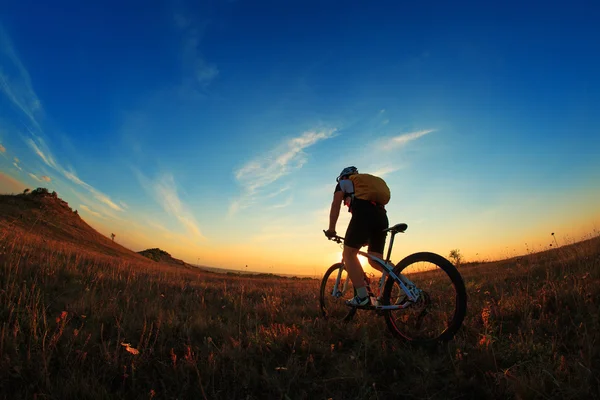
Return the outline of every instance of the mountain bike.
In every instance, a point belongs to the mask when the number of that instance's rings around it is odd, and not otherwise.
[[[322,280],[320,290],[320,307],[324,318],[345,321],[351,321],[358,310],[374,311],[384,316],[387,326],[394,336],[416,344],[424,344],[451,340],[461,326],[466,313],[467,297],[465,286],[462,277],[454,265],[448,260],[437,254],[429,252],[420,252],[409,255],[395,265],[390,261],[395,235],[406,231],[408,224],[400,223],[383,231],[391,233],[386,261],[360,250],[359,255],[375,261],[382,268],[383,272],[374,294],[372,280],[365,274],[365,281],[371,304],[355,307],[346,305],[344,301],[356,295],[355,290],[344,266],[344,260],[331,266],[326,272]],[[334,236],[328,238],[340,244],[344,243],[344,237]]]

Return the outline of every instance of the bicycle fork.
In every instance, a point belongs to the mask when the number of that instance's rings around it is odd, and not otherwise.
[[[342,297],[347,289],[349,276],[346,280],[345,279],[342,290],[339,290],[340,283],[342,275],[344,268],[342,267],[343,268],[339,268],[335,283],[331,294],[332,294],[333,297],[338,298]]]

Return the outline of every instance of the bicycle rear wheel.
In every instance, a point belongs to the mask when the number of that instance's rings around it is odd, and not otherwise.
[[[326,272],[321,282],[320,295],[320,308],[324,318],[343,321],[350,321],[354,316],[356,312],[356,308],[352,308],[344,304],[346,300],[354,296],[354,287],[350,278],[342,263],[338,263],[331,266]],[[339,275],[339,281],[336,289],[335,286]]]
[[[407,305],[405,309],[393,310],[386,310],[384,314],[389,329],[395,336],[414,343],[423,344],[450,340],[461,326],[466,313],[467,297],[465,286],[462,277],[451,262],[439,255],[432,253],[423,252],[413,254],[400,261],[394,270],[397,275],[401,273],[421,292],[417,302],[410,302],[404,292],[393,278],[389,277],[386,282],[383,294],[383,303],[387,305],[392,304],[400,304]]]

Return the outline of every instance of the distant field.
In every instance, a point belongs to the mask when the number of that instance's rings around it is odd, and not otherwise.
[[[491,398],[591,398],[600,396],[600,240],[596,238],[577,244],[509,261],[482,266],[469,266],[462,270],[470,297],[466,322],[454,341],[431,351],[411,347],[390,337],[381,318],[363,312],[349,325],[321,320],[318,310],[318,280],[265,279],[208,273],[84,250],[74,245],[36,236],[35,231],[4,228],[0,231],[0,309],[2,325],[0,335],[0,397],[8,399],[54,398],[145,399],[155,398],[288,399]]]
[[[230,269],[211,267],[200,265],[196,265],[192,264],[192,265],[201,269],[208,272],[211,272],[232,275],[230,274],[249,275],[268,276],[281,277],[285,277],[308,278],[315,278],[314,276],[294,274],[273,273],[269,273],[252,271],[246,271],[241,269],[233,270],[235,269]]]

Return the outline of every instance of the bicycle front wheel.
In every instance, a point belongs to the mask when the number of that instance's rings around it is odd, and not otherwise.
[[[410,301],[399,285],[393,278],[389,277],[386,282],[383,294],[383,302],[387,305],[401,305],[406,308],[395,310],[386,310],[385,317],[388,327],[394,335],[413,343],[423,344],[450,340],[461,326],[466,313],[467,297],[465,286],[462,278],[458,271],[451,262],[439,255],[432,253],[422,252],[413,254],[400,261],[394,270],[397,275],[402,274],[406,279],[404,283],[418,294],[418,299],[414,302]]]
[[[349,307],[345,304],[345,300],[354,296],[354,287],[350,278],[342,263],[338,263],[331,266],[326,272],[321,282],[320,295],[320,307],[323,318],[344,321],[350,321],[354,316],[356,312],[356,308]]]

